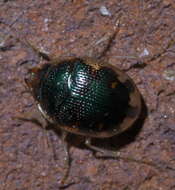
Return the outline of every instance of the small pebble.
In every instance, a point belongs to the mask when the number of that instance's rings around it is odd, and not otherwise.
[[[104,16],[111,16],[111,14],[109,10],[104,6],[101,6],[100,9],[100,13]]]
[[[166,80],[173,81],[175,80],[175,70],[171,70],[167,69],[169,70],[165,70],[163,74],[163,76]]]
[[[143,48],[145,49],[140,53],[139,57],[144,57],[149,55],[149,50],[148,52],[147,48]]]

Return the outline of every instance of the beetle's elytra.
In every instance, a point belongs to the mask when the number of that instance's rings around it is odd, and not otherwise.
[[[30,71],[30,75],[26,80],[26,82],[38,104],[39,109],[47,120],[57,125],[62,129],[69,132],[82,135],[89,137],[95,137],[99,138],[110,137],[119,133],[127,129],[133,124],[140,114],[141,102],[140,94],[132,80],[122,71],[111,65],[89,58],[73,58],[60,61],[56,63],[48,63],[41,67],[35,68]]]

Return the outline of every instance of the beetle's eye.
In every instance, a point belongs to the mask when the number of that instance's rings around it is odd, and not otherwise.
[[[25,79],[24,79],[26,84],[27,84],[28,87],[31,87],[32,84],[36,78],[36,73],[29,71],[26,73]]]
[[[35,78],[36,74],[33,72],[30,73],[30,78],[33,79]]]
[[[33,72],[28,71],[25,76],[25,77],[27,80],[31,80],[34,79],[35,75],[35,73]]]

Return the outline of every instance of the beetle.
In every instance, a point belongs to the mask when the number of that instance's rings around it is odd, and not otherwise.
[[[106,63],[102,63],[97,60],[89,58],[74,58],[68,59],[59,61],[55,63],[51,62],[40,67],[36,67],[30,70],[29,73],[28,78],[24,78],[26,83],[37,104],[39,110],[48,121],[57,125],[63,130],[72,133],[82,135],[87,137],[104,138],[108,138],[120,133],[132,126],[140,114],[141,106],[141,99],[139,91],[132,80],[127,74],[115,67]]]
[[[117,152],[103,149],[91,144],[91,138],[108,138],[121,133],[131,127],[139,117],[142,105],[139,91],[131,78],[123,71],[107,62],[103,58],[109,44],[106,44],[106,46],[99,57],[93,58],[93,56],[77,57],[68,57],[55,59],[39,50],[27,41],[27,45],[35,51],[39,56],[44,58],[47,62],[46,64],[37,66],[28,70],[28,74],[25,80],[26,85],[33,97],[35,101],[39,111],[47,122],[52,124],[56,128],[61,129],[64,148],[66,155],[66,169],[60,184],[64,185],[69,173],[69,158],[68,145],[66,139],[68,133],[71,133],[84,136],[86,146],[93,150],[115,158],[122,158]],[[145,164],[152,165],[151,163],[144,161],[137,160],[129,157],[128,160],[138,162]],[[106,40],[110,42],[115,36],[117,32],[116,32]]]
[[[90,58],[67,58],[67,59],[52,63],[52,61],[42,66],[36,67],[31,69],[28,76],[25,80],[27,86],[36,102],[38,109],[46,120],[54,125],[54,127],[59,128],[63,131],[63,142],[66,151],[67,159],[67,169],[61,182],[63,184],[68,175],[69,169],[68,165],[69,161],[67,144],[66,140],[67,133],[72,133],[85,136],[85,144],[90,148],[94,150],[99,151],[108,155],[115,155],[114,152],[106,151],[91,144],[91,138],[108,138],[118,134],[130,128],[139,116],[141,109],[141,96],[136,86],[129,76],[119,69],[107,63]]]

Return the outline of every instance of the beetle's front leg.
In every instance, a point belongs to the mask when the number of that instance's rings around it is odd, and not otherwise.
[[[26,122],[30,122],[36,124],[36,125],[45,129],[46,129],[49,124],[48,123],[48,122],[42,115],[39,111],[40,110],[35,109],[34,110],[20,114],[17,115],[12,117],[13,120],[17,120]]]

